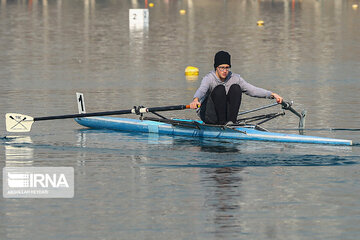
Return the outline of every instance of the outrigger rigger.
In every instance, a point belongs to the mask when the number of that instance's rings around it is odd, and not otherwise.
[[[352,145],[352,141],[348,140],[293,134],[270,132],[260,125],[279,116],[285,115],[285,109],[299,117],[299,132],[305,127],[305,111],[299,113],[292,107],[292,103],[283,101],[281,105],[283,112],[258,115],[259,116],[238,118],[235,124],[223,125],[215,125],[205,124],[201,121],[197,120],[179,119],[168,119],[157,112],[190,109],[189,105],[181,105],[149,108],[143,107],[134,107],[131,109],[115,111],[87,113],[85,112],[84,97],[82,93],[77,93],[77,97],[79,114],[64,115],[43,117],[33,117],[21,114],[11,113],[6,113],[6,127],[8,132],[29,132],[34,121],[39,121],[74,118],[76,122],[83,126],[98,129],[109,129],[119,131],[153,133],[172,135],[195,137],[216,138],[221,138],[243,140],[282,142],[307,143],[341,145]],[[265,106],[239,113],[239,116],[279,105],[278,102]],[[105,117],[109,115],[121,115],[123,114],[137,114],[140,118],[136,119],[113,117]],[[147,117],[143,115],[146,113],[153,113],[158,117]]]

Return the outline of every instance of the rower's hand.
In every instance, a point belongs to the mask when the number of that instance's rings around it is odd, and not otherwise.
[[[196,109],[199,108],[201,104],[200,103],[196,97],[190,104],[190,108],[192,109]]]
[[[271,96],[274,100],[275,98],[278,104],[279,102],[279,104],[283,102],[283,98],[279,95],[275,93],[272,93]]]

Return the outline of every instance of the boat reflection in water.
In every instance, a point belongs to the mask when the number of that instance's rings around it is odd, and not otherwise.
[[[34,154],[34,150],[31,146],[32,142],[33,143],[30,136],[5,136],[7,137],[3,138],[5,141],[5,150],[6,166],[28,165],[32,165],[33,163]]]
[[[213,212],[208,218],[207,221],[211,222],[214,226],[214,233],[217,237],[221,238],[225,236],[233,235],[235,238],[243,232],[241,224],[241,217],[239,215],[242,196],[242,184],[243,180],[241,174],[243,168],[239,167],[224,167],[222,168],[207,168],[201,169],[202,182],[206,190],[206,196],[204,206],[208,211]]]

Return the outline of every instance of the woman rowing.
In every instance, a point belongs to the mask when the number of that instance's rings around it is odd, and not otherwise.
[[[246,94],[253,97],[276,99],[277,103],[282,103],[283,98],[277,94],[267,90],[253,86],[247,82],[238,74],[233,73],[230,71],[231,65],[231,57],[229,53],[224,51],[220,51],[215,54],[214,61],[214,70],[209,73],[203,78],[201,83],[194,96],[193,100],[190,104],[190,108],[195,109],[199,109],[198,113],[202,121],[208,124],[217,124],[222,125],[232,123],[236,123],[237,117],[241,103],[242,93]]]

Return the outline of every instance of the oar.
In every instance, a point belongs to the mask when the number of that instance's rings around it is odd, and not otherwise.
[[[177,110],[189,109],[191,105],[176,105],[174,106],[154,107],[150,108],[140,107],[134,107],[133,109],[113,111],[99,112],[78,114],[62,115],[55,116],[37,117],[33,117],[26,115],[15,113],[8,113],[5,115],[6,123],[6,130],[9,132],[30,132],[32,124],[36,121],[53,120],[60,119],[79,118],[84,117],[105,116],[110,115],[135,114],[140,114],[150,112],[168,111]]]
[[[283,109],[291,111],[292,113],[299,117],[300,121],[299,119],[299,129],[304,129],[305,125],[305,123],[306,111],[304,110],[300,113],[299,113],[294,109],[293,109],[291,105],[292,105],[292,102],[288,102],[282,101],[282,103],[281,104]]]

